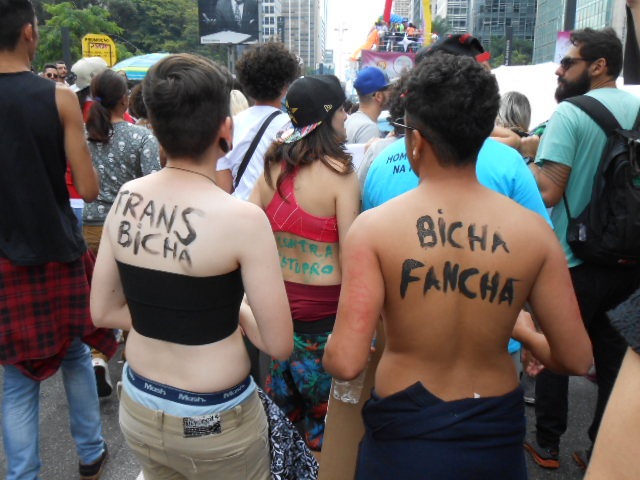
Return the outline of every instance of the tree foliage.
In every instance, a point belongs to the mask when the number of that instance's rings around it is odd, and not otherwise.
[[[191,0],[108,0],[108,6],[115,20],[124,30],[123,37],[138,48],[138,53],[165,52],[174,53],[185,52],[201,54],[225,64],[227,60],[225,46],[205,45],[200,44],[197,1]]]
[[[77,8],[72,2],[65,2],[56,4],[43,2],[42,7],[45,19],[44,24],[39,27],[40,36],[35,64],[39,69],[45,63],[55,61],[63,57],[62,50],[62,28],[69,30],[71,58],[76,60],[82,56],[81,40],[87,33],[98,33],[110,35],[122,33],[122,29],[110,19],[110,14],[108,10],[102,7],[94,5],[89,5],[84,8]],[[117,45],[119,59],[124,54],[129,56],[131,55],[125,47]]]
[[[35,66],[40,69],[44,63],[63,58],[61,32],[63,27],[68,28],[70,35],[70,46],[72,62],[81,57],[81,38],[88,33],[107,34],[116,42],[118,62],[133,55],[157,52],[177,53],[181,52],[198,53],[226,65],[227,59],[226,46],[212,45],[200,45],[197,1],[193,0],[72,0],[33,0],[40,25],[40,41]]]
[[[528,65],[532,63],[533,45],[533,41],[519,38],[513,38],[512,45],[511,60],[510,65]],[[504,65],[505,59],[505,47],[506,41],[505,37],[491,37],[490,42],[489,50],[491,53],[491,66],[494,68]]]
[[[435,16],[432,20],[431,31],[433,33],[437,33],[440,38],[446,34],[450,31],[450,26],[447,21],[447,19],[439,16]]]

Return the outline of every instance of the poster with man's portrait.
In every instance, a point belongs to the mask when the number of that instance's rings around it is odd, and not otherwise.
[[[241,43],[257,41],[259,36],[259,13],[257,0],[198,0],[199,14],[199,23],[201,43]]]

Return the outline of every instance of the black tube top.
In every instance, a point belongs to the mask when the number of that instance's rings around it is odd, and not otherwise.
[[[143,336],[184,345],[202,345],[212,343],[226,338],[235,332],[238,326],[240,305],[244,292],[240,269],[221,275],[205,277],[196,277],[150,269],[117,262],[125,296],[131,313],[133,328]]]

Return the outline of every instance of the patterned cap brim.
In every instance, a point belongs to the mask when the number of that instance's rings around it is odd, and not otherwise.
[[[315,123],[302,127],[293,127],[293,123],[289,123],[287,127],[279,132],[276,137],[276,141],[283,143],[293,143],[298,141],[310,133],[318,127],[322,122],[322,121]]]

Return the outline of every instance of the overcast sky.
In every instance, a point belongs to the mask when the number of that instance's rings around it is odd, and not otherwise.
[[[334,49],[334,63],[339,64],[338,55],[350,55],[366,41],[368,32],[375,22],[383,13],[385,0],[328,0],[328,22],[327,49]],[[341,33],[344,41],[338,41]]]

